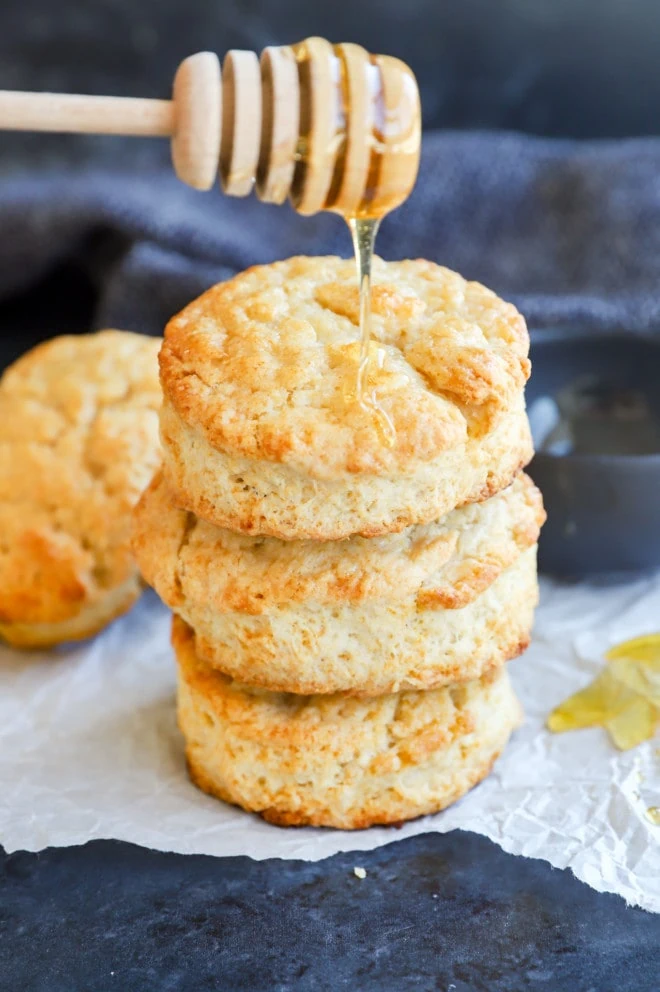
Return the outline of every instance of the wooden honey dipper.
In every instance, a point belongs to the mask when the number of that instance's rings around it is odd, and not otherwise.
[[[355,44],[333,45],[321,38],[311,38],[296,45],[265,48],[259,60],[254,52],[233,50],[226,54],[221,71],[217,55],[203,51],[184,60],[176,72],[171,100],[0,91],[0,129],[170,137],[174,169],[179,178],[196,189],[210,189],[218,172],[225,194],[245,197],[256,183],[257,194],[263,201],[280,204],[289,196],[297,212],[308,215],[326,208],[348,217],[381,217],[406,199],[415,182],[419,161],[421,117],[417,84],[411,70],[396,58],[371,55]]]

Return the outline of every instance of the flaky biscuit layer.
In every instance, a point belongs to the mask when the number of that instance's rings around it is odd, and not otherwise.
[[[522,472],[511,485],[486,501],[465,505],[433,523],[413,526],[400,532],[372,538],[354,537],[339,542],[291,541],[247,535],[220,528],[177,508],[164,476],[159,471],[145,491],[135,509],[133,546],[144,577],[171,609],[205,607],[221,613],[240,612],[253,615],[266,613],[274,606],[308,603],[330,605],[369,600],[414,598],[417,608],[439,606],[453,609],[466,605],[486,589],[522,552],[537,542],[545,516],[541,495],[529,477]]]
[[[362,700],[344,696],[303,697],[248,688],[209,668],[196,656],[193,632],[178,617],[173,620],[173,640],[179,670],[178,720],[186,741],[186,751],[191,778],[203,790],[282,825],[307,825],[357,829],[376,824],[394,823],[444,809],[486,776],[522,715],[504,668],[477,681],[425,692],[409,692]]]
[[[424,689],[480,677],[483,673],[522,653],[528,645],[538,593],[536,574],[536,547],[527,551],[478,597],[462,609],[416,608],[414,599],[374,601],[325,607],[314,604],[274,607],[268,613],[255,616],[197,611],[194,615],[198,654],[210,664],[240,680],[272,690],[306,694],[340,692],[374,695],[406,689]],[[184,605],[179,612],[188,621],[193,615]]]
[[[463,504],[486,499],[508,486],[533,455],[531,436],[522,398],[486,437],[440,455],[435,461],[421,466],[414,475],[389,478],[363,474],[344,480],[316,481],[280,465],[230,456],[210,447],[201,434],[186,425],[166,399],[161,410],[161,433],[165,476],[177,505],[216,525],[247,534],[273,536],[286,540],[342,540],[356,534],[368,537],[397,532],[415,524],[433,522]]]
[[[529,373],[527,330],[520,313],[483,287],[425,260],[386,263],[377,258],[374,268],[372,350],[368,387],[394,426],[394,444],[386,444],[378,420],[350,397],[359,358],[358,298],[353,263],[339,259],[302,257],[254,268],[210,290],[170,321],[159,360],[165,400],[161,423],[167,475],[181,505],[222,527],[289,538],[338,539],[357,532],[368,536],[439,518],[459,504],[498,491],[531,456],[531,443],[523,411],[523,388]]]
[[[174,508],[163,476],[157,476],[137,506],[133,547],[146,580],[196,631],[198,652],[206,661],[239,679],[273,690],[308,694],[341,691],[381,693],[471,679],[519,654],[527,646],[537,594],[534,548],[544,516],[540,495],[527,476],[520,476],[511,487],[487,501],[458,509],[438,522],[380,538],[355,538],[342,542],[282,542],[277,539],[248,537],[222,530]]]

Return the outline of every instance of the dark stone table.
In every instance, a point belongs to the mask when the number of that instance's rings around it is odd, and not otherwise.
[[[618,897],[598,894],[566,872],[552,869],[547,863],[508,855],[484,838],[461,831],[444,835],[430,834],[394,843],[373,852],[341,854],[317,863],[159,854],[120,842],[98,841],[82,847],[3,856],[0,867],[0,989],[15,992],[334,992],[342,988],[356,992],[518,992],[523,989],[559,992],[658,992],[660,969],[660,917],[629,908]],[[354,865],[366,868],[366,879],[355,877]]]

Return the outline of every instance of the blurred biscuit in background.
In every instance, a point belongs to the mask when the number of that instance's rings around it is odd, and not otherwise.
[[[161,399],[157,361],[160,340],[128,332],[107,330],[92,334],[59,337],[39,345],[8,368],[0,381],[0,636],[19,647],[47,646],[91,636],[129,608],[141,593],[142,582],[130,548],[131,511],[159,463],[158,415]]]

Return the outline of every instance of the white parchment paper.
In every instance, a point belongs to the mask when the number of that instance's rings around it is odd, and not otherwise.
[[[615,750],[602,730],[594,729],[555,736],[543,729],[547,712],[567,695],[587,683],[602,664],[602,653],[610,644],[660,628],[660,575],[630,583],[562,586],[544,581],[532,648],[510,668],[528,717],[488,780],[446,812],[410,823],[399,830],[378,828],[353,833],[306,829],[280,829],[201,794],[187,780],[174,706],[174,665],[169,645],[169,616],[151,593],[132,612],[89,644],[55,652],[26,655],[0,648],[0,843],[9,851],[79,844],[95,838],[117,838],[165,851],[218,855],[319,859],[343,850],[365,850],[419,833],[460,828],[484,834],[511,853],[545,859],[557,867],[570,867],[577,877],[599,890],[618,893],[629,902],[660,913],[660,829],[646,818],[647,807],[660,804],[660,763],[658,739],[623,755]]]

